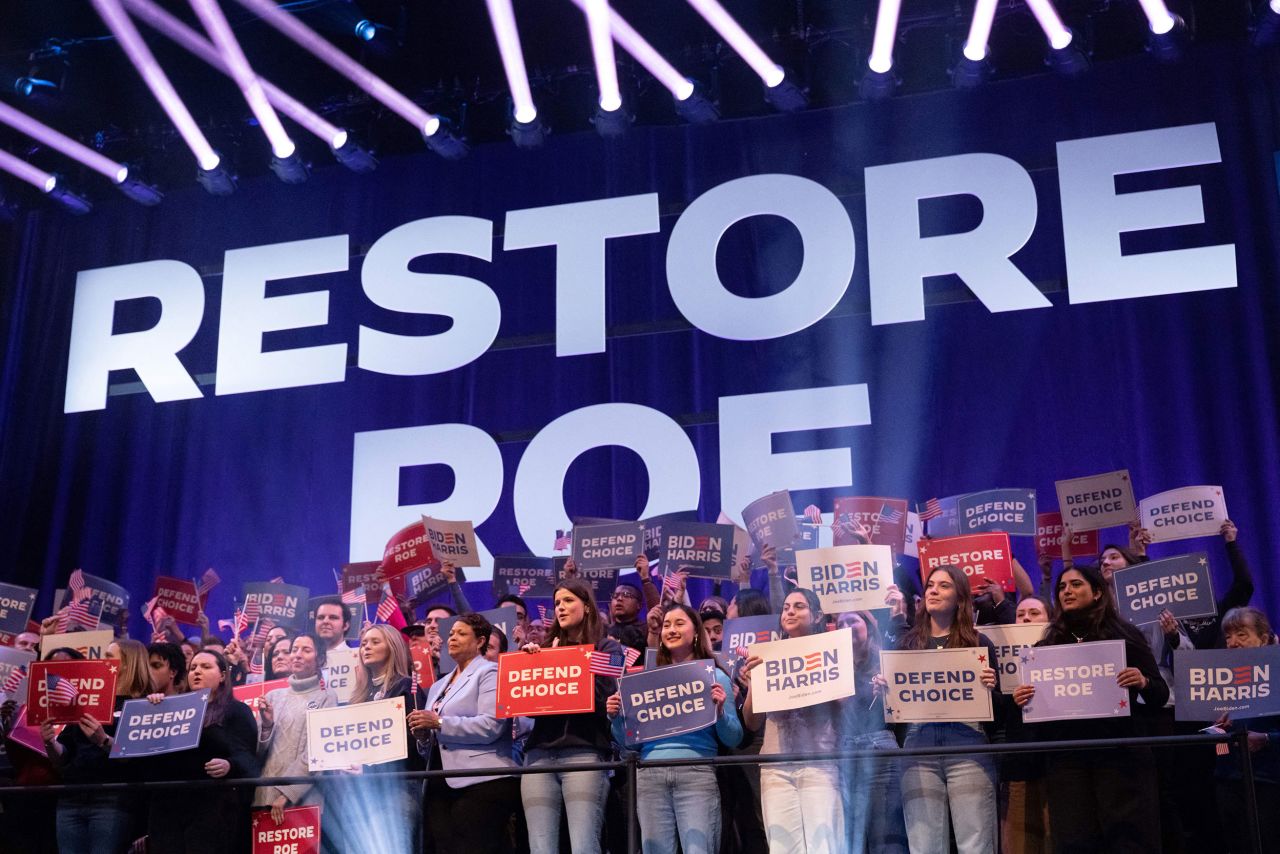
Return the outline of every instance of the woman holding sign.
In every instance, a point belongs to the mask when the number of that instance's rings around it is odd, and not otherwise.
[[[902,798],[910,850],[915,854],[930,854],[949,850],[948,814],[959,854],[988,854],[996,849],[996,776],[994,764],[988,755],[950,755],[937,757],[918,757],[903,761]],[[901,639],[902,650],[951,649],[969,647],[986,647],[987,664],[995,661],[995,646],[976,630],[973,597],[968,578],[960,568],[945,564],[930,572],[912,627]],[[938,722],[909,724],[903,747],[933,747],[987,744],[988,738],[981,722]],[[996,671],[990,665],[981,671],[981,685],[994,694],[993,702],[1000,698]]]
[[[325,662],[326,647],[313,634],[303,634],[293,639],[290,654],[288,687],[272,690],[263,698],[260,707],[259,755],[265,757],[262,773],[265,777],[306,776],[309,772],[307,715],[308,710],[337,706],[337,696],[333,691],[321,686],[320,671]],[[313,785],[301,784],[257,788],[254,806],[270,807],[272,817],[278,826],[282,821],[285,807],[320,803],[321,797]],[[278,641],[276,647],[290,645],[288,638]]]
[[[192,656],[187,679],[191,691],[210,690],[199,743],[195,749],[136,760],[147,765],[147,779],[192,779],[257,776],[261,768],[256,755],[257,725],[250,708],[232,696],[231,668],[226,658],[214,650],[203,650]],[[152,798],[148,831],[148,850],[170,854],[223,854],[241,849],[249,836],[248,809],[249,791],[220,788],[203,790],[197,799],[185,791],[161,791]],[[147,698],[158,703],[164,695],[154,693]]]
[[[571,847],[575,854],[598,854],[608,782],[605,771],[580,771],[576,772],[523,775],[521,782],[521,792],[528,830],[531,854],[558,854],[561,803],[566,813]],[[617,691],[617,679],[597,674],[594,678],[594,712],[537,716],[526,744],[526,766],[567,766],[605,761],[612,755],[610,722],[606,712],[607,699]],[[577,578],[565,578],[554,589],[555,621],[543,646],[592,645],[594,649],[621,657],[623,647],[615,640],[605,637],[603,622],[595,604],[590,586]],[[526,644],[522,651],[535,654],[541,650],[538,645]]]
[[[138,803],[134,794],[105,793],[61,796],[58,801],[56,829],[59,853],[66,854],[120,851],[128,841]],[[54,725],[45,722],[41,727],[46,752],[64,784],[80,784],[126,781],[130,766],[109,760],[109,753],[115,733],[115,720],[99,721],[86,712],[77,724],[66,726],[56,738]],[[150,677],[146,647],[136,640],[122,640],[109,644],[104,657],[119,662],[114,709],[118,714],[125,700],[142,698],[150,692]]]
[[[674,768],[641,768],[638,773],[636,798],[644,854],[664,854],[675,851],[677,837],[683,854],[717,854],[720,840],[720,796],[714,769],[710,766]],[[732,704],[725,711],[725,700],[732,697],[733,687],[728,675],[718,667],[713,667],[715,682],[710,694],[718,712],[715,724],[696,731],[644,743],[640,749],[642,759],[676,759],[716,757],[720,745],[733,749],[742,738],[742,728]],[[663,614],[660,645],[657,652],[657,666],[715,659],[698,614],[686,604],[674,604]],[[620,744],[626,744],[621,697],[617,692],[607,700],[607,711],[612,720],[613,738]]]
[[[1045,785],[1055,850],[1067,854],[1102,851],[1141,853],[1160,850],[1160,814],[1157,796],[1155,763],[1149,747],[1119,747],[1110,749],[1049,753],[1046,760]],[[1124,640],[1127,666],[1117,674],[1116,684],[1128,689],[1130,710],[1160,710],[1170,694],[1146,640],[1137,629],[1121,619],[1101,569],[1078,564],[1060,574],[1057,589],[1060,610],[1039,646],[1106,640]],[[1055,721],[1036,725],[1038,736],[1046,740],[1113,738],[1130,738],[1140,735],[1134,716]],[[1035,695],[1035,684],[1016,687],[1013,701],[1024,707]]]
[[[839,770],[833,762],[812,764],[769,764],[760,768],[761,806],[771,852],[836,852],[845,850],[845,833]],[[761,755],[785,753],[833,752],[839,749],[839,729],[843,713],[841,701],[826,702],[802,708],[757,714],[754,710],[752,692],[749,687],[742,711],[744,723],[751,730],[765,729]],[[817,595],[812,589],[796,588],[785,596],[780,619],[780,631],[783,638],[803,637],[825,632],[825,618]],[[747,674],[762,663],[760,656],[751,656],[742,669]]]
[[[498,667],[484,657],[494,627],[479,613],[467,613],[453,623],[446,641],[448,652],[456,666],[430,687],[423,708],[409,713],[408,723],[429,768],[449,770],[516,766],[512,756],[512,722],[496,717]],[[425,787],[424,814],[436,854],[472,854],[510,850],[509,826],[519,800],[519,782],[511,776],[429,778]]]

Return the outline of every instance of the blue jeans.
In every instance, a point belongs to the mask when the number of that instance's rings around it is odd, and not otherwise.
[[[912,854],[949,854],[948,816],[955,835],[959,854],[990,854],[996,850],[996,828],[997,814],[994,764],[990,756],[965,756],[916,757],[903,760],[902,793],[907,833]],[[981,729],[965,723],[911,724],[904,743],[905,748],[973,745],[984,745],[988,740]]]
[[[574,854],[599,854],[601,833],[608,782],[606,771],[581,771],[523,775],[521,781],[521,792],[529,838],[530,854],[558,854],[561,804],[566,812],[571,848]],[[535,749],[527,754],[525,766],[561,766],[599,762],[605,759],[590,749]]]
[[[637,812],[641,830],[643,854],[675,854],[677,836],[683,854],[715,854],[719,851],[720,829],[720,797],[714,768],[707,766],[674,768],[640,768],[637,774]]]
[[[64,796],[58,801],[56,831],[59,854],[117,854],[128,845],[131,816],[129,809],[121,805],[122,797],[115,793],[108,795],[90,795]]]
[[[906,854],[908,847],[902,807],[900,779],[901,772],[898,761],[884,761],[868,758],[843,762],[841,770],[841,787],[847,830],[848,851],[852,854]],[[885,730],[845,738],[840,747],[850,750],[897,751],[898,745],[892,733]]]

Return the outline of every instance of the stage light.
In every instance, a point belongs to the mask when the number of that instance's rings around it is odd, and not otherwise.
[[[377,31],[377,25],[366,19],[361,19],[353,26],[354,34],[360,41],[370,41],[375,38]]]
[[[76,215],[86,215],[92,211],[92,203],[87,199],[64,187],[56,185],[48,191],[47,195],[56,202],[65,210]]]
[[[271,105],[259,80],[248,61],[226,18],[216,0],[190,0],[191,5],[213,42],[268,140],[274,155],[271,168],[280,175],[276,162],[289,162],[297,150],[295,144],[289,137]],[[282,179],[289,183],[297,183],[305,178],[306,174],[304,166],[299,180]],[[296,179],[298,171],[285,166],[285,172]]]
[[[353,140],[347,138],[344,131],[342,144],[331,149],[336,159],[345,167],[358,174],[367,174],[377,169],[378,161],[370,152]]]
[[[117,185],[117,189],[127,197],[140,204],[147,206],[153,206],[159,204],[163,199],[163,194],[154,186],[147,184],[136,178],[127,177]]]
[[[1183,57],[1189,36],[1187,27],[1181,16],[1169,15],[1167,19],[1152,19],[1147,41],[1147,49],[1158,61],[1166,63],[1176,62]]]
[[[651,74],[678,100],[686,98],[692,93],[693,85],[655,49],[611,6],[609,12],[610,29],[614,40]],[[572,0],[577,6],[585,11],[585,0]]]
[[[296,151],[287,157],[272,156],[269,167],[279,180],[287,184],[302,184],[309,178],[309,168]]]
[[[992,72],[991,64],[987,58],[975,61],[963,53],[950,71],[953,85],[959,90],[969,90],[979,87],[988,80]]]
[[[868,67],[860,81],[859,92],[861,98],[868,101],[881,101],[886,100],[892,96],[899,85],[899,81],[896,75],[892,70],[878,71]]]
[[[808,105],[808,98],[804,90],[797,85],[792,79],[792,75],[779,68],[779,75],[777,83],[764,89],[765,100],[775,109],[781,112],[794,112],[802,109]]]
[[[507,131],[514,143],[519,148],[529,150],[541,147],[550,131],[544,124],[536,113],[530,122],[523,122],[517,119],[513,113],[510,117]]]
[[[600,136],[607,138],[616,138],[625,134],[634,121],[634,117],[619,101],[619,106],[611,110],[605,108],[602,104],[598,106],[591,122]]]
[[[57,181],[56,177],[21,159],[5,150],[0,149],[0,169],[29,184],[43,193],[49,193],[56,185]]]
[[[129,171],[126,166],[111,159],[18,110],[4,102],[0,102],[0,122],[21,132],[92,169],[117,184],[125,180]]]
[[[150,0],[124,0],[125,7],[138,18],[216,69],[230,76],[229,68],[216,48],[206,39]],[[346,140],[346,131],[335,126],[308,108],[264,78],[258,77],[259,81],[272,105],[315,135],[332,148],[341,148]]]
[[[235,178],[219,160],[211,169],[198,169],[197,174],[197,180],[206,191],[215,196],[228,196],[235,192]]]
[[[993,27],[996,13],[998,0],[977,0],[967,37],[962,50],[962,59],[974,64],[983,63],[988,59],[988,48],[991,31]]]
[[[489,15],[513,102],[513,128],[509,130],[514,140],[517,134],[514,125],[541,125],[537,120],[537,112],[534,104],[511,0],[486,0]],[[542,143],[540,138],[534,146],[516,144],[522,147],[536,147]]]
[[[871,71],[880,74],[887,74],[891,70],[893,62],[893,48],[896,37],[901,4],[901,0],[880,0],[878,8],[872,46],[868,59],[868,66]]]
[[[1280,43],[1280,0],[1270,0],[1269,4],[1265,2],[1260,8],[1254,23],[1254,31],[1252,41],[1253,45],[1258,48],[1264,48]]]
[[[267,24],[325,63],[413,126],[430,141],[436,130],[437,118],[337,48],[271,0],[235,0],[243,7],[255,13]]]
[[[684,120],[693,124],[706,124],[718,120],[720,116],[717,108],[713,101],[706,95],[702,87],[693,81],[689,81],[691,88],[687,97],[682,99],[676,98],[674,102],[676,111]]]
[[[1087,72],[1089,68],[1089,61],[1085,54],[1074,45],[1070,43],[1064,47],[1055,49],[1051,48],[1046,55],[1046,64],[1056,72],[1066,77],[1077,77]]]
[[[432,131],[423,133],[423,137],[428,146],[432,151],[448,160],[457,160],[466,156],[469,152],[469,147],[465,140],[455,131],[451,122],[441,117],[434,117],[430,125]]]
[[[1026,0],[1027,4],[1047,38],[1050,46],[1056,52],[1067,48],[1072,43],[1073,34],[1063,23],[1055,8],[1050,0]]]
[[[118,0],[90,0],[123,49],[194,155],[201,170],[215,169],[220,160],[147,46]]]
[[[599,106],[606,114],[621,109],[622,101],[618,79],[609,16],[609,0],[584,0],[583,9],[587,20],[591,47],[599,94]]]
[[[689,4],[707,21],[728,44],[753,70],[761,79],[768,89],[776,88],[783,83],[785,75],[782,69],[772,61],[748,34],[716,0],[688,0]]]

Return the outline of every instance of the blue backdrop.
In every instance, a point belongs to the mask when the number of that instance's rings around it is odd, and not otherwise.
[[[353,435],[359,431],[448,422],[475,424],[500,442],[506,474],[502,501],[478,532],[494,553],[523,551],[510,504],[515,467],[531,436],[560,414],[599,402],[632,402],[659,409],[683,424],[701,460],[703,519],[720,511],[716,404],[722,395],[867,383],[872,425],[778,436],[776,450],[851,446],[853,493],[923,498],[1000,486],[1034,486],[1051,509],[1054,479],[1128,467],[1139,497],[1183,485],[1220,482],[1260,581],[1258,599],[1276,611],[1280,589],[1271,578],[1280,490],[1277,474],[1277,304],[1276,76],[1271,59],[1239,49],[1203,49],[1173,68],[1140,57],[1103,66],[1074,82],[1046,75],[998,83],[972,93],[938,92],[891,101],[691,127],[636,128],[617,143],[591,135],[553,136],[539,152],[487,145],[456,164],[423,155],[387,160],[370,176],[329,168],[300,187],[255,180],[226,200],[193,189],[174,192],[156,209],[107,202],[82,219],[40,209],[19,222],[5,256],[0,361],[0,546],[6,579],[43,586],[40,613],[74,566],[122,582],[141,600],[160,571],[189,576],[214,565],[226,581],[214,594],[211,616],[227,616],[240,582],[277,575],[325,591],[347,556]],[[383,376],[351,367],[344,383],[222,397],[162,404],[126,387],[135,377],[120,374],[105,411],[62,414],[72,299],[77,271],[158,258],[189,262],[206,277],[206,321],[182,361],[195,376],[214,371],[221,261],[226,249],[348,233],[355,256],[393,227],[420,217],[460,213],[501,221],[507,210],[646,192],[661,196],[664,234],[612,241],[608,253],[608,352],[557,359],[554,354],[554,253],[550,248],[504,253],[498,234],[493,262],[432,258],[428,268],[469,274],[492,285],[504,310],[497,344],[479,360],[445,375],[412,378]],[[831,189],[848,208],[861,253],[848,293],[824,320],[797,334],[766,342],[724,341],[692,328],[674,307],[664,279],[665,240],[678,213],[703,191],[731,179],[769,171],[806,176]],[[925,321],[873,327],[869,320],[863,168],[968,151],[1009,155],[1031,172],[1040,202],[1037,230],[1014,260],[1054,303],[1050,309],[991,314],[955,279],[930,281]],[[1234,242],[1240,279],[1237,289],[1068,306],[1054,147],[1059,140],[1216,121],[1224,163],[1170,172],[1166,182],[1202,184],[1207,224],[1137,236],[1128,251]],[[789,283],[800,262],[799,236],[781,221],[759,218],[730,230],[718,254],[723,278],[744,295],[769,293]],[[635,453],[615,448],[590,451],[572,467],[564,490],[569,513],[632,519],[643,509],[649,478]],[[419,335],[438,327],[439,320],[383,312],[363,297],[355,257],[349,271],[275,288],[330,289],[329,326],[267,336],[271,348],[354,341],[358,324]],[[922,206],[927,232],[972,229],[980,213],[962,198]],[[405,473],[402,503],[442,500],[452,488],[451,474],[434,469]],[[118,319],[141,329],[155,320],[147,305]],[[795,494],[830,511],[836,489]],[[1220,580],[1226,567],[1220,544],[1208,543]],[[1194,547],[1176,542],[1153,550],[1165,555]],[[1015,548],[1033,566],[1029,540]]]

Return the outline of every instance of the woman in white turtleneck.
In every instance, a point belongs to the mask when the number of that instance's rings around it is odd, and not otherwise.
[[[324,646],[313,635],[300,635],[294,641],[290,655],[293,672],[289,677],[289,687],[273,690],[263,699],[260,711],[259,755],[265,755],[262,777],[305,776],[308,772],[307,729],[306,716],[307,710],[337,706],[337,698],[333,691],[320,686],[320,670],[324,663]],[[284,807],[320,802],[319,792],[311,784],[259,787],[253,804],[258,807],[270,806],[273,820],[278,824],[282,821]]]

